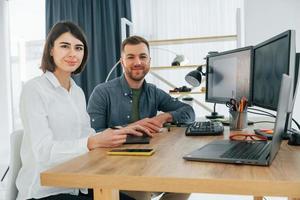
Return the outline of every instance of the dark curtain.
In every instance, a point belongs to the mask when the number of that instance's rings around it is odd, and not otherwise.
[[[46,33],[48,33],[51,28],[56,22],[64,20],[72,21],[80,26],[84,31],[87,37],[89,49],[89,58],[85,70],[80,74],[73,77],[76,82],[83,90],[87,100],[95,86],[100,83],[105,81],[106,76],[114,64],[119,60],[120,56],[121,34],[121,18],[124,17],[131,21],[131,13],[130,0],[46,0]],[[114,72],[111,77],[117,76],[121,74],[121,70],[120,68]]]

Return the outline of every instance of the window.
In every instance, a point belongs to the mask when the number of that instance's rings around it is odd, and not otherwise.
[[[19,100],[22,87],[22,84],[28,80],[36,76],[41,74],[42,70],[39,70],[45,37],[45,0],[15,0],[9,2],[10,45],[11,55],[10,59],[11,69],[12,96],[13,114],[13,129],[15,130],[22,127],[19,112]]]

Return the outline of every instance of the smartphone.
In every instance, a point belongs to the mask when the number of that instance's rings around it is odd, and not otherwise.
[[[138,156],[150,156],[154,153],[154,149],[130,149],[126,148],[128,149],[113,149],[107,152],[108,155],[121,155]]]

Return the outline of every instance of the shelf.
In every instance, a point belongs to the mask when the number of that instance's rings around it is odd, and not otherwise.
[[[176,88],[176,86],[169,81],[160,76],[159,74],[153,71],[150,71],[151,74],[159,80],[164,82],[166,84],[172,88]],[[182,92],[178,92],[170,93],[170,94],[182,96],[184,95],[195,94],[204,94],[205,92],[204,88],[203,90],[202,88],[201,91]],[[200,106],[209,112],[212,112],[212,109],[211,109],[203,103],[195,99],[194,100],[195,104],[199,105]],[[195,65],[198,66],[200,65]],[[181,67],[176,67],[179,68]]]
[[[202,43],[212,42],[229,41],[235,41],[239,42],[240,37],[239,39],[238,35],[219,35],[215,36],[194,37],[178,38],[169,39],[157,40],[148,40],[150,46],[171,45],[179,45],[183,44]],[[206,67],[205,63],[204,65],[194,65],[172,66],[158,66],[156,67],[154,66],[150,68],[150,72],[154,77],[163,82],[167,85],[172,88],[176,88],[178,86],[176,86],[170,81],[164,78],[160,75],[159,70],[169,70],[190,69],[195,69],[199,67],[200,66]],[[203,94],[207,91],[201,89],[201,91],[181,92],[171,92],[168,94],[173,95],[180,95],[178,96],[191,95]],[[201,102],[194,98],[194,102],[209,112],[212,112],[212,109],[207,106],[202,102]]]
[[[194,91],[190,92],[169,92],[169,94],[174,95],[181,95],[196,94],[204,94],[205,92],[206,91],[201,91],[195,92],[197,91]]]
[[[192,43],[207,42],[226,41],[236,41],[237,39],[237,35],[220,35],[218,36],[213,36],[195,37],[187,38],[173,39],[155,40],[150,40],[148,41],[150,45],[150,46],[163,45],[172,45],[181,44]]]
[[[184,65],[180,66],[153,66],[149,69],[152,70],[171,70],[175,69],[177,70],[181,69],[196,68],[200,66],[206,66],[204,65]]]

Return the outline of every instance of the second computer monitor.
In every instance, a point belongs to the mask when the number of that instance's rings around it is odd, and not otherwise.
[[[230,98],[234,98],[239,99],[244,96],[249,100],[249,104],[251,103],[250,100],[252,99],[251,94],[251,80],[252,62],[253,50],[252,46],[248,46],[250,47],[246,47],[233,50],[210,55],[207,58],[207,75],[206,90],[207,88],[206,97],[206,101],[214,103],[226,103]]]
[[[295,34],[293,30],[288,30],[263,42],[259,44],[254,47],[254,55],[252,89],[253,105],[277,111],[278,100],[281,81],[282,74],[287,74],[291,76],[294,81],[295,75]]]

